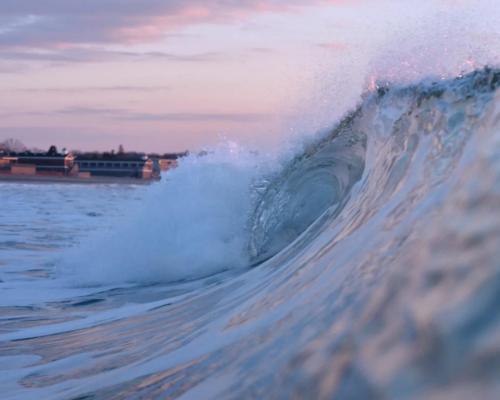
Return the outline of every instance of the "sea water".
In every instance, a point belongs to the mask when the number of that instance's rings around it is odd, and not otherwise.
[[[236,398],[498,398],[500,387],[500,70],[485,68],[448,80],[425,79],[409,85],[378,84],[336,125],[288,157],[268,157],[227,143],[202,156],[192,155],[180,162],[180,167],[152,186],[0,184],[0,386],[3,399]]]

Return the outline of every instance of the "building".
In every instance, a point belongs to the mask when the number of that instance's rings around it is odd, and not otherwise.
[[[174,168],[178,167],[178,160],[183,157],[188,155],[187,151],[182,153],[166,153],[162,155],[156,154],[150,154],[149,157],[157,162],[159,167],[161,171],[167,171]]]
[[[74,161],[73,155],[69,154],[59,154],[54,146],[46,153],[34,153],[29,151],[18,153],[5,153],[0,156],[0,172],[16,175],[28,175],[32,176],[36,175],[45,176],[69,176],[73,173]]]
[[[161,172],[158,162],[154,163],[149,157],[141,153],[83,153],[74,155],[70,153],[59,153],[53,145],[46,153],[23,152],[19,153],[0,151],[0,175],[7,179],[18,179],[41,180],[55,179],[59,181],[109,182],[111,180],[125,182],[131,179],[149,180],[160,179]],[[122,180],[119,178],[129,178]]]
[[[133,178],[142,179],[159,179],[159,173],[153,172],[153,160],[144,154],[138,153],[112,154],[112,153],[84,153],[76,155],[74,162],[78,170],[78,174],[81,178],[98,177]]]

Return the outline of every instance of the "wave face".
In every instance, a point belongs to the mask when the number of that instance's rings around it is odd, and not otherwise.
[[[380,83],[339,125],[283,164],[232,149],[188,160],[167,181],[144,193],[134,188],[94,187],[90,190],[59,188],[48,194],[33,186],[3,187],[13,194],[3,207],[12,212],[0,215],[0,249],[3,253],[0,280],[0,382],[5,398],[285,398],[498,398],[500,298],[500,70],[485,68],[452,80],[424,81],[407,87]],[[51,215],[51,226],[43,218],[35,219],[37,228],[21,222],[30,215]],[[31,198],[34,190],[44,201],[28,202],[20,212],[17,204]],[[53,264],[45,262],[48,253],[63,259]]]
[[[366,134],[357,125],[360,110],[344,120],[333,132],[319,142],[308,146],[303,153],[293,158],[283,170],[276,176],[266,180],[264,186],[258,184],[256,206],[250,220],[249,253],[254,262],[260,259],[266,259],[274,255],[291,243],[320,217],[327,209],[331,219],[340,212],[354,183],[361,178],[364,168],[364,157],[366,149]]]

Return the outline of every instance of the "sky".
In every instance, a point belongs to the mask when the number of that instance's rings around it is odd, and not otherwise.
[[[496,0],[238,0],[0,0],[0,141],[12,137],[22,140],[29,147],[47,148],[52,144],[69,149],[110,150],[122,144],[126,149],[157,152],[196,150],[227,140],[234,140],[257,148],[279,146],[293,136],[326,128],[357,102],[374,78],[413,80],[423,75],[452,75],[484,64],[497,62],[500,54],[499,13]]]

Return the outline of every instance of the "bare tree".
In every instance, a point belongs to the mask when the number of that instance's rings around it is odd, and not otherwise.
[[[20,140],[12,138],[10,138],[0,143],[0,148],[4,149],[5,151],[16,152],[22,152],[27,150],[27,148]]]

